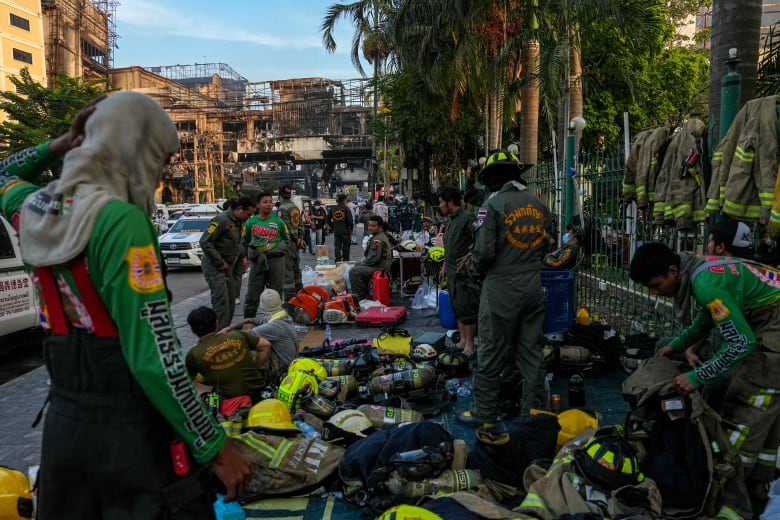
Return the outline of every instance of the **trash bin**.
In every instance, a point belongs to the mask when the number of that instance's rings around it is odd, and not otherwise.
[[[575,284],[575,273],[570,271],[541,270],[541,280],[546,314],[543,326],[543,334],[563,331],[569,329],[573,323],[576,305]]]

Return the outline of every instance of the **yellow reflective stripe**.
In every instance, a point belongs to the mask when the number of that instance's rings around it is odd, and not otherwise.
[[[729,520],[746,520],[734,510],[727,505],[723,505],[717,514],[716,518],[720,519]]]
[[[652,166],[656,166],[658,163],[658,159],[654,154],[651,158],[650,165]]]
[[[232,421],[226,420],[219,423],[229,438],[230,437],[237,437],[240,435],[243,428],[243,423],[238,421]]]
[[[243,442],[251,448],[260,453],[270,460],[275,456],[275,450],[269,445],[248,432],[241,435],[237,439]]]
[[[773,209],[770,213],[770,221],[777,223],[780,223],[780,213],[774,210]]]
[[[709,200],[708,198],[705,208],[705,210],[710,211],[710,212],[719,210],[719,199],[710,198]]]
[[[746,150],[739,146],[737,146],[733,155],[742,162],[751,163],[753,162],[755,153],[751,151]]]
[[[546,505],[544,501],[538,494],[533,493],[529,493],[526,497],[522,502],[520,506],[522,508],[540,509],[544,511],[547,511]]]
[[[645,185],[640,185],[636,187],[636,192],[638,196],[645,196],[647,191],[647,189]]]
[[[679,217],[691,214],[692,212],[692,204],[688,203],[684,203],[672,208],[672,211],[675,217]]]
[[[722,150],[718,150],[713,153],[712,161],[718,161],[722,160],[723,155],[723,151]]]
[[[768,409],[772,402],[772,399],[773,389],[763,389],[757,394],[749,397],[747,401],[751,406],[764,410]]]
[[[276,450],[276,454],[275,455],[270,462],[268,467],[272,469],[278,468],[281,464],[285,456],[289,450],[296,441],[288,439],[283,439],[280,443]]]
[[[727,430],[729,441],[732,446],[738,450],[740,449],[745,440],[748,435],[750,429],[748,426],[739,424],[736,429],[731,429]]]
[[[726,186],[724,185],[719,187],[719,194],[720,198],[724,198],[725,196],[726,190]]]
[[[694,220],[698,222],[706,220],[706,211],[704,210],[696,210],[693,212]]]
[[[723,211],[729,215],[748,218],[759,218],[761,207],[756,205],[744,205],[728,200],[726,200],[723,207]]]
[[[635,186],[636,185],[623,183],[622,186],[622,193],[625,194],[633,194],[636,190],[635,191]]]
[[[663,210],[663,213],[664,217],[672,217],[673,215],[673,209],[671,205],[666,205]]]
[[[772,192],[759,192],[759,198],[761,202],[761,205],[766,206],[771,206],[774,199],[774,193]]]
[[[777,460],[777,450],[767,450],[759,452],[758,457],[758,464],[764,466],[775,467]]]
[[[656,192],[652,191],[648,193],[648,201],[650,202],[654,202],[655,194],[655,193]]]

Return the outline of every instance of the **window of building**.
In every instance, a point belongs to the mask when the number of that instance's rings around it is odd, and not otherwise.
[[[82,39],[81,42],[81,48],[83,57],[87,58],[100,65],[105,66],[107,62],[107,52],[103,49],[95,45],[88,40]]]
[[[31,53],[27,52],[14,48],[13,49],[13,59],[16,60],[21,61],[25,63],[32,64],[33,62],[33,58]]]
[[[10,16],[10,23],[11,25],[22,29],[30,32],[30,24],[29,20],[11,13]]]

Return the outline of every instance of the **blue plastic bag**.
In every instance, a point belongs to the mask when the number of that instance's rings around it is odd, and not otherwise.
[[[214,503],[214,509],[217,520],[246,520],[246,516],[244,511],[238,502],[224,502],[225,496],[218,493],[217,499]]]

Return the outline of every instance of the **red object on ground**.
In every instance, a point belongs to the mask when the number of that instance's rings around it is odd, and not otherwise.
[[[397,324],[404,320],[407,314],[407,308],[403,306],[394,306],[392,307],[372,307],[361,312],[356,316],[355,321],[357,324],[365,326],[381,326],[385,325],[392,326]]]
[[[384,306],[389,306],[391,298],[389,277],[381,269],[374,272],[372,279],[373,300],[381,302]]]

